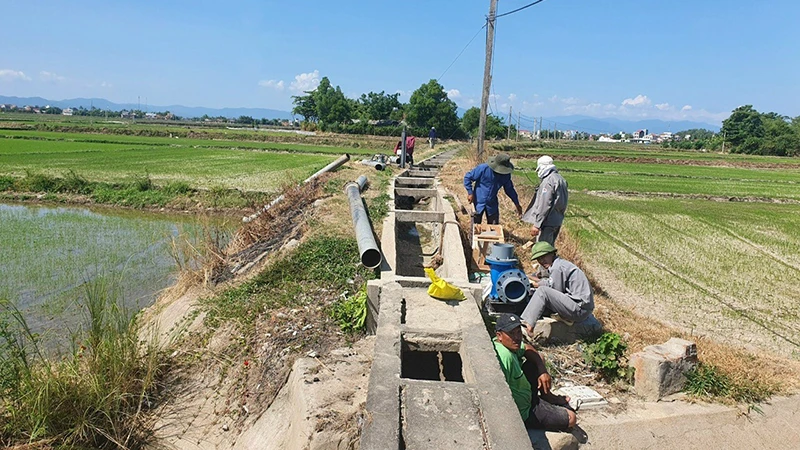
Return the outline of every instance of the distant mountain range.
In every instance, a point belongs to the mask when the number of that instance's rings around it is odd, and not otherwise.
[[[223,108],[189,107],[181,105],[172,105],[164,106],[123,103],[116,103],[100,98],[80,98],[60,100],[50,100],[39,97],[14,97],[0,96],[0,104],[13,104],[19,106],[31,105],[42,106],[50,105],[62,108],[70,107],[75,108],[81,107],[88,108],[92,107],[117,111],[139,109],[151,112],[162,112],[169,111],[176,115],[184,117],[199,117],[206,115],[213,117],[222,116],[230,118],[236,118],[240,116],[249,116],[259,119],[291,119],[292,112],[262,108]]]
[[[658,119],[651,119],[635,121],[612,118],[597,118],[586,116],[574,115],[572,116],[544,117],[544,122],[545,128],[552,127],[552,122],[557,123],[559,129],[563,129],[563,125],[568,125],[569,128],[590,133],[616,133],[622,131],[630,133],[642,129],[646,129],[650,132],[655,133],[660,133],[669,131],[674,132],[692,129],[698,129],[702,128],[717,132],[721,129],[718,123],[717,125],[708,123],[689,121],[666,121]]]
[[[158,106],[154,105],[140,105],[127,103],[116,103],[100,98],[80,98],[61,100],[50,100],[39,97],[16,97],[0,96],[0,104],[14,104],[18,106],[32,105],[43,106],[49,105],[61,108],[71,107],[76,108],[81,107],[88,108],[92,107],[117,111],[139,109],[155,112],[169,111],[179,116],[188,117],[199,117],[206,115],[213,117],[222,116],[230,118],[249,116],[259,119],[288,119],[292,117],[291,112],[264,108],[221,108],[189,107],[181,105]],[[634,121],[611,118],[596,118],[588,116],[574,115],[568,116],[544,117],[545,128],[552,128],[554,122],[559,130],[573,129],[590,133],[616,133],[622,131],[630,133],[640,129],[646,129],[654,133],[669,131],[675,132],[695,128],[703,128],[718,132],[721,127],[717,124],[688,121],[668,121],[653,119]],[[458,107],[458,115],[463,116],[465,109]]]

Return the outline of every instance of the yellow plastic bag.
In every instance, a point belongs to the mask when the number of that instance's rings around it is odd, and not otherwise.
[[[433,268],[425,268],[425,273],[430,278],[431,283],[428,289],[428,294],[432,297],[441,300],[457,300],[459,301],[467,299],[461,290],[461,289],[451,284],[437,276]]]

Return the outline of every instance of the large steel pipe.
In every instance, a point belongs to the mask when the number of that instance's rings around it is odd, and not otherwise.
[[[304,184],[309,182],[321,175],[337,168],[350,160],[350,154],[344,154],[303,181]],[[263,213],[282,201],[286,197],[282,194],[260,210],[253,214],[252,215],[243,217],[243,222],[247,223],[253,220]]]
[[[361,261],[364,266],[371,269],[379,266],[382,260],[382,256],[380,251],[377,246],[367,213],[364,207],[361,193],[367,182],[367,176],[361,175],[356,182],[348,182],[344,189],[349,201],[352,219],[358,245]]]

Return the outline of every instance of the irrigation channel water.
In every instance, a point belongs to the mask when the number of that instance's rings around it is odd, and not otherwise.
[[[210,221],[210,228],[193,217],[104,209],[0,204],[0,247],[2,254],[0,261],[0,299],[10,300],[23,312],[32,330],[48,340],[78,328],[82,315],[79,299],[86,297],[87,289],[101,287],[132,312],[152,304],[159,292],[174,282],[177,264],[173,243],[187,239],[195,246],[206,230],[226,241],[229,228],[220,221]]]

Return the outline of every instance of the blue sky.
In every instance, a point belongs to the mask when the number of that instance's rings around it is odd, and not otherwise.
[[[3,2],[0,47],[0,95],[39,96],[47,98],[102,97],[116,102],[170,105],[291,109],[291,95],[312,87],[325,75],[351,97],[370,91],[402,92],[404,97],[430,79],[439,77],[485,22],[488,0],[322,1],[137,1],[133,2],[28,0]],[[510,105],[527,116],[586,115],[598,117],[684,119],[716,123],[738,105],[753,104],[757,109],[795,116],[800,114],[800,2],[785,0],[757,1],[549,0],[497,21],[492,109],[506,114]],[[482,31],[440,81],[460,107],[479,105],[486,35]],[[531,0],[499,0],[499,14],[525,5]]]

